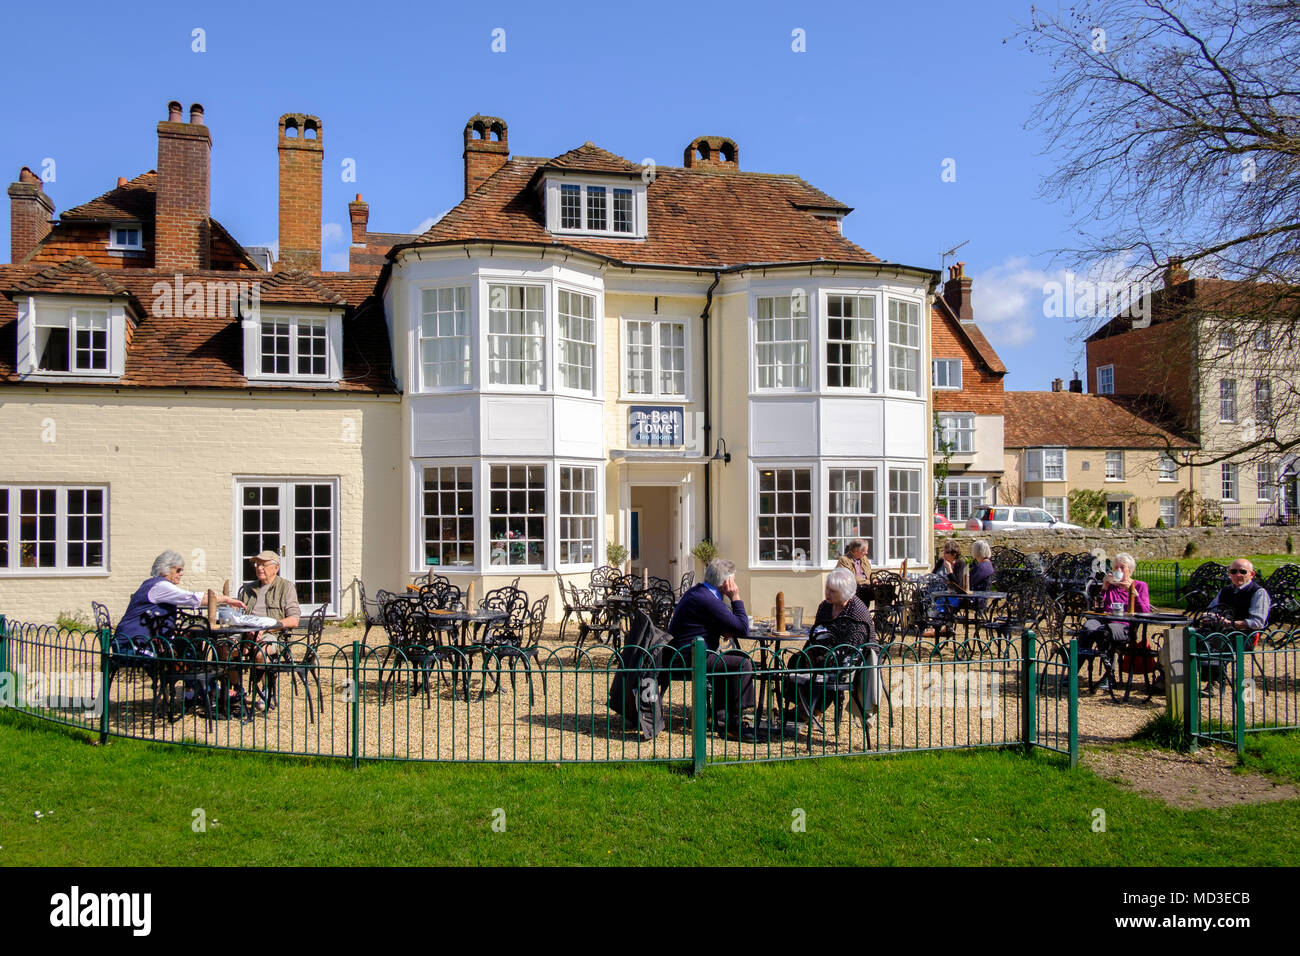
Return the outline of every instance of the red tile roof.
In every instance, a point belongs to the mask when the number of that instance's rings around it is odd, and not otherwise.
[[[543,168],[617,174],[641,177],[643,167],[596,146],[589,141],[580,146],[546,162]]]
[[[1194,443],[1169,427],[1168,412],[1156,402],[1070,392],[1031,391],[1019,392],[1007,391],[1004,395],[1004,448],[1055,446],[1086,448],[1127,448],[1162,449],[1168,447],[1186,449],[1198,447]]]
[[[641,240],[554,236],[546,229],[540,196],[533,186],[541,170],[556,161],[532,157],[514,157],[417,240],[395,246],[394,251],[413,245],[469,241],[517,242],[580,250],[621,263],[687,266],[711,269],[763,263],[826,261],[871,264],[883,261],[843,237],[834,223],[815,217],[810,209],[848,209],[796,176],[746,172],[723,167],[656,167],[654,180],[648,185],[648,238]],[[618,166],[621,173],[634,164],[599,149],[585,146],[564,155],[583,154],[582,160]]]
[[[264,386],[249,383],[243,373],[243,337],[238,316],[211,313],[205,298],[204,316],[160,315],[154,309],[157,282],[173,287],[175,275],[154,270],[103,271],[84,261],[73,260],[55,267],[0,266],[0,306],[0,383],[20,382],[16,368],[17,326],[15,298],[33,290],[62,295],[129,295],[137,322],[128,349],[122,379],[103,382],[105,387],[266,388],[323,391],[332,385]],[[213,283],[258,282],[262,303],[344,308],[342,380],[336,388],[345,391],[396,393],[391,376],[391,356],[381,300],[375,294],[377,277],[286,272],[261,274],[209,271],[183,274],[183,281],[208,281]]]

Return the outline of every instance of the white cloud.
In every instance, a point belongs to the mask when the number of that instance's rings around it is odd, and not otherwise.
[[[345,235],[343,227],[340,223],[332,222],[327,222],[322,225],[322,243],[326,245],[342,241]]]
[[[348,272],[349,268],[349,253],[346,251],[333,252],[326,254],[324,262],[324,271]]]
[[[432,217],[427,217],[408,232],[417,235],[422,234],[443,218],[450,210],[450,207]]]

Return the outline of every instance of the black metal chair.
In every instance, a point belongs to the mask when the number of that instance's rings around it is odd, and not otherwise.
[[[214,726],[222,702],[222,695],[228,676],[228,669],[223,663],[216,661],[206,624],[190,623],[178,632],[173,632],[167,637],[158,637],[160,650],[165,651],[160,657],[158,669],[158,691],[155,695],[153,715],[156,721],[159,704],[163,700],[169,724],[184,716],[187,695],[192,695],[195,703],[203,705],[206,725]],[[180,691],[180,712],[173,716],[172,709],[178,687]]]
[[[378,600],[368,600],[364,583],[357,577],[353,578],[358,590],[359,603],[364,621],[365,628],[361,644],[366,647],[369,631],[376,626],[383,627],[383,622],[381,608]]]
[[[323,694],[319,678],[319,648],[322,641],[327,605],[321,605],[309,617],[301,638],[292,631],[284,633],[281,641],[265,645],[269,665],[254,672],[254,683],[260,675],[265,677],[266,685],[262,696],[268,709],[278,705],[278,674],[287,670],[291,681],[291,693],[296,693],[297,682],[301,681],[308,709],[309,723],[315,722],[308,678],[315,682],[319,707],[323,712]]]
[[[489,628],[484,639],[484,653],[492,658],[496,663],[494,691],[500,690],[502,664],[509,661],[511,689],[515,690],[515,673],[517,663],[522,662],[528,682],[530,708],[534,702],[532,675],[539,651],[542,632],[550,595],[544,595],[529,609],[525,606],[526,616],[517,628],[511,625],[517,605],[510,607],[511,617]],[[538,667],[542,682],[544,695],[546,692],[546,668]]]
[[[694,580],[695,576],[694,571],[688,571],[682,575],[680,585],[676,595],[678,600],[694,585]]]
[[[580,658],[584,647],[589,639],[593,639],[598,643],[607,645],[614,649],[621,634],[621,624],[616,620],[610,621],[608,605],[598,602],[593,591],[580,594],[576,586],[570,582],[571,601],[575,609],[574,614],[578,624],[578,635],[576,646],[575,659]]]
[[[833,704],[835,736],[839,734],[845,695],[860,690],[859,683],[864,677],[866,658],[864,649],[868,644],[869,632],[865,624],[842,615],[814,628],[807,645],[792,656],[787,666],[795,672],[787,676],[784,687],[786,699],[794,702],[796,721],[808,721],[824,733],[825,729],[819,718]],[[869,726],[863,724],[867,734],[867,747],[870,747]]]
[[[389,640],[387,651],[379,666],[380,700],[381,707],[405,665],[411,669],[411,694],[423,687],[426,708],[430,703],[429,678],[434,666],[450,659],[455,667],[458,660],[447,655],[457,653],[454,648],[438,647],[429,642],[427,633],[423,628],[418,599],[395,598],[384,604],[384,624]],[[389,669],[388,680],[384,680],[384,667]],[[468,696],[468,679],[466,675],[466,696]]]

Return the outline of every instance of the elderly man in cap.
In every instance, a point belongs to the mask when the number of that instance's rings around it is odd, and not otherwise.
[[[258,584],[246,589],[246,603],[250,614],[276,619],[278,629],[291,629],[298,626],[301,612],[294,584],[279,575],[279,556],[273,550],[264,550],[252,558]]]

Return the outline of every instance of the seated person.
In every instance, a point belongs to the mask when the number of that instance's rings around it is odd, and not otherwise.
[[[847,643],[877,643],[873,619],[867,607],[856,595],[855,581],[846,568],[838,567],[828,575],[825,587],[825,600],[818,606],[808,647],[791,658],[790,664],[797,669],[802,667],[821,668],[829,657],[825,650]],[[809,701],[811,682],[801,683],[787,677],[785,684],[786,697],[797,701],[797,717],[817,716],[829,702],[812,694],[813,699]],[[838,618],[858,625],[858,633],[853,640],[845,640],[816,631]]]
[[[935,565],[932,573],[945,575],[951,590],[969,590],[969,573],[967,565],[962,559],[960,544],[956,539],[948,539],[943,544],[940,556]],[[953,611],[959,607],[962,599],[955,598],[941,598],[939,603]]]
[[[987,541],[978,538],[972,544],[972,558],[974,565],[969,572],[969,591],[987,591],[993,588],[993,580],[996,570],[991,560],[991,549]],[[984,598],[966,602],[982,608],[984,604]]]
[[[1151,610],[1148,585],[1133,578],[1136,562],[1132,555],[1122,552],[1115,555],[1112,561],[1112,573],[1107,576],[1099,593],[1094,599],[1094,603],[1104,612],[1111,612],[1115,605],[1121,605],[1121,612],[1128,612],[1131,604],[1134,611],[1148,614]],[[1116,643],[1128,642],[1129,636],[1129,625],[1123,622],[1114,621],[1106,623],[1096,619],[1087,619],[1077,633],[1081,647],[1087,648],[1096,645],[1102,636],[1102,628],[1108,628],[1111,640]],[[1109,688],[1109,681],[1104,677],[1099,689],[1105,690]]]
[[[671,638],[663,659],[671,667],[692,666],[694,640],[703,636],[708,653],[705,668],[707,673],[728,672],[725,676],[711,678],[713,725],[716,732],[746,741],[754,741],[753,730],[742,725],[742,711],[754,708],[753,666],[748,656],[740,652],[717,653],[721,638],[725,636],[738,640],[748,636],[749,621],[734,578],[736,565],[729,560],[714,558],[707,566],[703,582],[690,588],[677,604],[668,627]]]
[[[248,610],[251,614],[276,620],[275,631],[285,631],[297,627],[300,621],[301,611],[293,582],[279,576],[279,557],[274,551],[267,549],[252,558],[257,584],[246,589]],[[269,632],[257,632],[258,640],[264,644],[277,636]]]
[[[1259,632],[1266,627],[1271,611],[1271,596],[1256,579],[1256,572],[1251,561],[1244,558],[1234,560],[1229,568],[1230,584],[1220,590],[1198,619],[1199,629],[1221,632],[1206,638],[1205,651],[1225,655],[1233,652],[1233,645],[1226,636],[1234,631],[1246,633],[1245,649],[1253,648]],[[1201,678],[1206,683],[1205,694],[1213,694],[1213,684],[1221,680],[1221,666],[1218,660],[1204,660],[1200,665]]]
[[[178,552],[168,549],[156,557],[151,568],[151,576],[145,580],[132,596],[116,630],[112,643],[115,652],[125,654],[138,654],[145,650],[153,652],[149,633],[143,618],[151,612],[174,614],[178,608],[199,608],[206,603],[206,593],[186,591],[179,586],[185,567],[184,559]],[[240,609],[245,606],[240,600],[223,595],[216,595],[218,605],[230,605]]]
[[[858,598],[869,607],[874,597],[869,585],[872,569],[869,560],[869,544],[865,539],[855,538],[848,543],[842,556],[838,560],[836,567],[846,569],[853,574]]]

